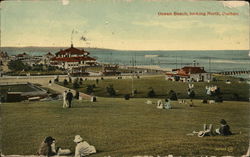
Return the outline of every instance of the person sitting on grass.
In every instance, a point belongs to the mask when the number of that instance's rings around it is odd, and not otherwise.
[[[194,104],[192,99],[190,99],[189,107],[194,107]]]
[[[165,99],[165,101],[164,108],[167,109],[172,109],[172,107],[170,103],[170,99]]]
[[[96,153],[96,151],[95,147],[90,145],[85,141],[84,142],[80,135],[76,135],[74,141],[77,144],[75,150],[75,157],[80,157],[87,156],[91,154]]]
[[[55,141],[55,139],[50,136],[48,136],[48,138],[47,136],[41,144],[37,153],[39,155],[49,156],[47,157],[51,156],[56,155],[55,147],[52,148],[52,145]]]
[[[219,126],[221,127],[215,130],[217,134],[225,136],[232,135],[232,131],[231,133],[230,128],[226,121],[223,119],[220,121],[221,126]]]

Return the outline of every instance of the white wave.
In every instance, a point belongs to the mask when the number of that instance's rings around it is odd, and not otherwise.
[[[210,62],[217,63],[225,63],[238,64],[250,64],[250,60],[248,61],[240,61],[226,60],[213,60]]]

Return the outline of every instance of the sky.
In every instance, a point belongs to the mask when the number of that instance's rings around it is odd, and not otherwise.
[[[249,3],[242,1],[198,1],[192,0],[188,1],[160,0],[42,0],[11,0],[1,2],[1,47],[23,47],[28,46],[57,47],[69,47],[72,41],[75,47],[93,47],[123,50],[249,50]],[[197,13],[206,13],[206,16],[200,15],[189,15],[190,12]],[[217,12],[221,15],[208,15],[207,12]],[[159,15],[159,13],[172,13],[172,15]],[[174,15],[175,11],[177,13],[183,13],[183,15]],[[229,13],[229,15],[222,15],[225,13]]]

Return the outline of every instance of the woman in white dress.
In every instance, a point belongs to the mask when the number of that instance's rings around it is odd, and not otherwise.
[[[66,98],[67,93],[66,89],[63,93],[63,108],[67,108],[68,106],[68,104]]]

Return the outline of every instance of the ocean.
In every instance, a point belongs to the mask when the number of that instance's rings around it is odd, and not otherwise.
[[[105,49],[85,48],[86,51],[90,52],[90,56],[96,58],[98,62],[132,66],[133,64],[137,66],[141,66],[167,68],[173,69],[178,68],[185,66],[192,65],[194,61],[200,66],[204,67],[206,71],[211,72],[235,71],[244,70],[250,70],[250,59],[248,50],[215,50],[185,51],[186,50],[180,51],[161,51],[163,50],[155,51],[126,51]],[[2,47],[0,51],[8,52],[9,55],[14,55],[25,52],[28,54],[35,56],[43,55],[49,52],[56,53],[61,49],[56,47],[50,48],[33,47],[21,48],[6,48]],[[241,75],[241,77],[247,78],[250,75]]]

